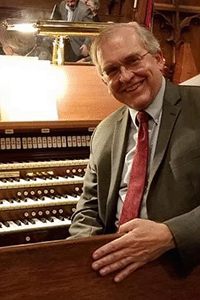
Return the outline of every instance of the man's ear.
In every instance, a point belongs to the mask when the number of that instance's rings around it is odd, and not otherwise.
[[[164,69],[165,61],[163,54],[162,50],[161,52],[160,50],[155,56],[156,57],[158,66],[161,71]]]

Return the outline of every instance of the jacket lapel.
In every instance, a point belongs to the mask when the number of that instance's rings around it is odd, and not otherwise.
[[[113,225],[113,223],[115,219],[117,202],[118,198],[118,191],[121,178],[121,175],[123,166],[126,147],[127,141],[127,137],[129,120],[129,112],[127,108],[125,108],[121,115],[121,117],[116,121],[115,126],[112,144],[111,153],[111,178],[108,196],[107,207],[106,223],[108,227]],[[106,231],[109,230],[111,229],[106,228]]]
[[[178,103],[180,99],[180,96],[178,88],[176,86],[169,82],[167,82],[167,84],[163,102],[163,109],[161,122],[160,127],[157,144],[151,170],[150,169],[149,185],[149,187],[161,162],[163,158],[169,142],[170,137],[172,133],[175,122],[180,112],[180,107],[179,109]]]
[[[64,0],[62,3],[61,1],[60,8],[60,12],[63,20],[67,20],[68,16],[68,12],[66,8],[66,4]]]

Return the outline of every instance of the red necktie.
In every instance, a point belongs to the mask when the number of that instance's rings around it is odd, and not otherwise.
[[[148,136],[148,126],[149,114],[144,111],[140,111],[137,115],[137,120],[139,124],[137,145],[134,156],[134,159],[130,175],[129,183],[127,192],[123,206],[121,215],[119,223],[119,226],[124,223],[128,221],[137,217],[139,213],[141,202],[143,195],[145,187],[148,164],[148,151],[149,147]]]

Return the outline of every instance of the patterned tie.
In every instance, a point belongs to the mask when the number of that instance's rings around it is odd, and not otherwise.
[[[139,213],[141,202],[145,188],[147,171],[148,165],[148,152],[149,148],[148,135],[148,126],[149,114],[144,111],[140,111],[137,115],[137,120],[139,124],[137,145],[134,156],[134,159],[130,175],[129,184],[125,200],[123,205],[122,212],[120,217],[119,226],[124,223],[128,221],[137,217]]]

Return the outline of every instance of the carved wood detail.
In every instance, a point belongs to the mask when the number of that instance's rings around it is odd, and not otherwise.
[[[192,3],[188,1],[189,6],[180,4],[181,1],[175,0],[173,4],[165,3],[154,3],[154,27],[153,29],[154,33],[159,40],[166,60],[167,77],[176,83],[181,82],[188,76],[196,76],[200,71],[200,64],[198,58],[198,50],[200,46],[199,38],[200,34],[200,7],[196,6],[192,6]],[[168,32],[168,35],[165,33]]]

